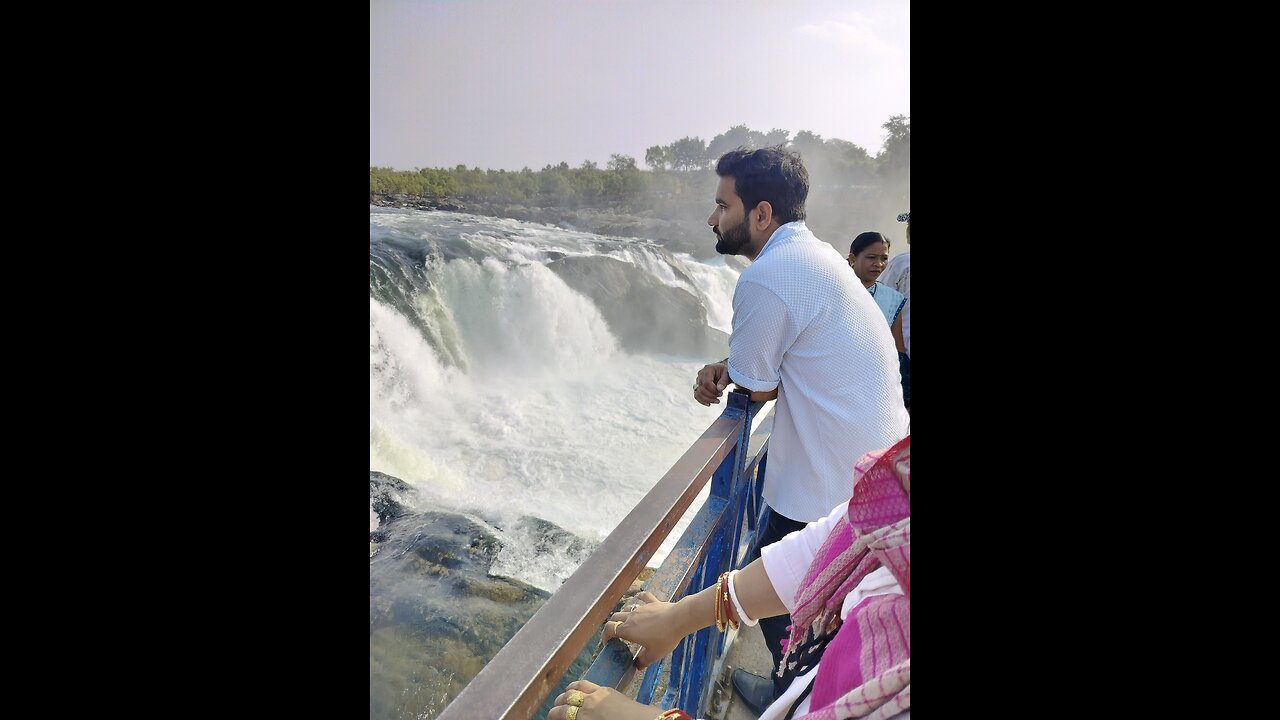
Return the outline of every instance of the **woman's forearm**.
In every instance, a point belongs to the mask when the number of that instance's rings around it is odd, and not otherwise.
[[[745,614],[752,619],[758,619],[786,614],[788,609],[776,593],[766,574],[762,559],[757,559],[733,576],[734,593]],[[719,585],[713,585],[699,592],[681,599],[676,605],[677,614],[676,623],[682,635],[691,634],[715,623],[715,594]]]
[[[749,617],[756,620],[764,618],[787,614],[788,609],[776,592],[766,573],[762,559],[758,558],[736,574],[733,579],[733,589],[742,610]]]

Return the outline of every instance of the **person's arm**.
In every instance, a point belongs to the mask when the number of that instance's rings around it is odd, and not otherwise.
[[[625,610],[612,615],[602,635],[602,643],[616,637],[642,645],[643,649],[636,660],[637,666],[643,668],[670,654],[683,638],[706,627],[716,625],[715,596],[719,586],[715,583],[699,592],[685,597],[674,603],[660,601],[647,590],[636,597],[639,603],[634,610]],[[757,559],[733,577],[734,592],[746,616],[755,619],[785,614],[787,607],[774,591],[760,559]]]
[[[843,502],[828,515],[764,548],[764,555],[733,576],[733,594],[742,613],[753,620],[781,615],[791,610],[778,590],[792,596],[822,544],[847,510]],[[715,593],[720,590],[717,583],[675,603],[659,601],[649,590],[641,593],[634,608],[613,614],[603,630],[601,641],[606,642],[615,637],[644,646],[635,661],[641,669],[668,655],[685,636],[715,624]],[[547,720],[565,720],[569,713],[568,702],[573,691],[583,692],[580,711],[576,715],[581,720],[646,720],[644,713],[652,713],[652,708],[638,703],[615,690],[577,679],[555,701]],[[765,562],[772,564],[775,581],[766,569]]]
[[[772,291],[754,282],[744,282],[735,291],[733,305],[733,325],[729,341],[731,354],[722,361],[704,366],[697,375],[694,388],[694,399],[705,406],[717,404],[726,386],[732,383],[751,393],[751,400],[761,402],[776,399],[779,393],[782,356],[799,334],[785,305]]]
[[[775,593],[790,612],[796,595],[810,566],[828,537],[846,515],[848,503],[842,502],[832,508],[826,517],[810,522],[804,527],[763,548],[761,560],[769,582]]]
[[[730,381],[753,394],[752,400],[776,399],[779,388],[783,355],[794,342],[800,332],[782,300],[770,290],[753,282],[741,283],[735,294],[733,328],[729,341],[730,352],[725,364]]]
[[[762,559],[758,558],[733,576],[733,590],[744,614],[753,620],[787,614],[788,609],[777,593],[766,572]]]
[[[729,381],[733,383],[742,389],[750,393],[750,399],[754,402],[762,402],[776,399],[779,393],[780,385],[780,381],[777,387],[767,391],[753,391],[728,377]],[[726,376],[728,376],[727,365],[726,366]]]
[[[750,399],[754,402],[762,402],[777,399],[779,392],[779,388],[775,387],[773,390],[762,392],[750,392]]]
[[[728,375],[727,358],[722,361],[705,365],[696,375],[694,387],[694,400],[705,406],[720,403],[719,399],[730,380]]]
[[[695,400],[704,405],[718,404],[725,388],[729,383],[733,383],[750,393],[750,399],[754,402],[762,402],[775,399],[778,395],[778,386],[768,391],[753,391],[732,379],[727,371],[727,360],[706,365],[699,372],[695,380],[694,393]]]
[[[891,326],[891,330],[896,346],[897,352],[906,354],[905,343],[902,332],[902,316],[900,311]]]
[[[644,668],[670,654],[684,637],[716,623],[715,601],[721,585],[717,582],[701,591],[673,603],[660,601],[648,590],[637,596],[636,609],[613,613],[600,638],[602,643],[615,637],[644,646],[635,661],[637,667]],[[575,716],[581,720],[656,720],[654,708],[639,703],[618,691],[582,679],[568,684],[565,692],[558,696],[547,716],[548,720],[565,720],[568,716],[570,695],[575,691],[583,694],[574,700],[581,705]],[[761,559],[757,559],[733,576],[733,589],[744,613],[754,619],[784,614],[788,609],[773,591]]]
[[[832,509],[828,516],[812,522],[805,527],[764,548],[762,556],[732,577],[733,592],[744,614],[753,620],[785,614],[806,571],[825,540],[846,512],[847,503],[841,503]],[[602,642],[616,637],[643,645],[645,650],[636,658],[640,668],[653,663],[671,652],[683,637],[715,624],[715,593],[718,585],[713,585],[699,592],[685,597],[675,603],[663,602],[647,591],[640,594],[636,608],[613,614],[602,635]]]

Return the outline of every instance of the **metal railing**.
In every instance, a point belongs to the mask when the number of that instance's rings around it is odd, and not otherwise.
[[[760,512],[760,490],[767,460],[768,422],[752,434],[752,420],[764,403],[751,403],[748,395],[734,391],[725,394],[725,410],[692,445],[586,561],[560,587],[443,711],[438,720],[472,720],[479,718],[514,720],[531,719],[589,640],[597,634],[617,604],[710,479],[710,495],[645,588],[662,600],[673,601],[711,585],[721,572],[738,566],[754,538]],[[648,668],[635,698],[650,705],[664,665],[670,664],[670,681],[659,705],[664,709],[678,706],[692,713],[701,712],[718,658],[726,651],[725,636],[707,627],[683,640],[668,658]],[[603,649],[583,678],[626,692],[634,678],[633,654],[625,643],[614,638]]]

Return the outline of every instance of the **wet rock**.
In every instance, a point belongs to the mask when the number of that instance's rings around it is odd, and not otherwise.
[[[488,572],[502,545],[489,528],[472,518],[452,513],[432,511],[421,513],[406,512],[380,531],[380,548],[370,560],[370,718],[433,718],[544,603],[549,593],[511,578],[489,576]],[[371,500],[375,478],[383,495],[393,497],[404,491],[399,482],[380,473],[371,473]]]
[[[400,479],[377,471],[371,471],[369,479],[370,483],[370,507],[378,515],[380,522],[379,528],[383,528],[394,520],[407,514],[416,498],[417,492],[412,486]],[[371,532],[371,541],[375,541],[373,537]]]
[[[515,528],[529,538],[531,549],[537,554],[565,553],[568,562],[578,564],[587,559],[596,548],[598,543],[589,542],[551,522],[534,516],[523,516],[517,522]]]

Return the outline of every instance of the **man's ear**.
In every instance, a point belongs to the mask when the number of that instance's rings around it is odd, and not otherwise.
[[[752,209],[750,217],[750,222],[757,230],[762,231],[768,227],[773,221],[771,204],[767,201],[761,201]]]

